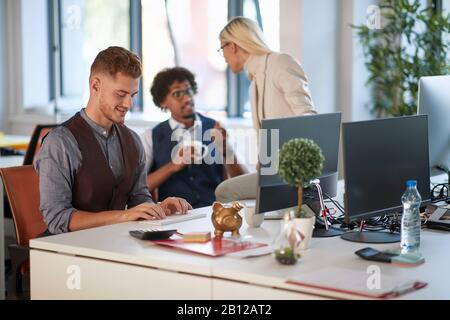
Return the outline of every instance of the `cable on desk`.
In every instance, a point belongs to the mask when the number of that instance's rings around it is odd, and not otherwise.
[[[388,230],[392,232],[399,231],[400,229],[400,220],[397,214],[394,215],[389,217],[389,216],[376,217],[365,220],[365,223],[362,230],[369,231],[381,231]],[[340,228],[343,229],[353,230],[358,227],[358,224],[355,222],[346,223],[343,216],[337,217],[330,216],[333,224],[341,224]],[[330,197],[328,194],[324,193],[324,194],[328,201],[332,203],[342,214],[345,214],[345,211],[342,205],[338,202]]]
[[[450,203],[450,188],[449,184],[443,183],[434,186],[431,190],[431,199],[432,203],[443,201]]]

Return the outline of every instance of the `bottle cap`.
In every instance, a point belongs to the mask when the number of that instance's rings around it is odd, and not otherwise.
[[[417,181],[415,180],[409,180],[406,182],[406,186],[409,187],[416,187],[417,185]]]

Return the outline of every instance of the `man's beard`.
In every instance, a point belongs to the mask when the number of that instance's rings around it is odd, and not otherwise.
[[[99,102],[99,107],[101,112],[105,118],[106,118],[110,121],[115,124],[122,124],[125,122],[123,121],[117,121],[114,117],[113,115],[116,107],[114,107],[111,112],[110,109],[111,111],[109,104],[105,103],[102,98]]]

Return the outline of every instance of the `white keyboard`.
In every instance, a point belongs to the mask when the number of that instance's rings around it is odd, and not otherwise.
[[[168,216],[164,219],[156,220],[151,220],[139,221],[140,224],[148,225],[153,226],[162,226],[164,225],[173,224],[185,221],[206,217],[206,213],[199,212],[193,213],[194,212],[189,212],[186,214],[176,214]]]

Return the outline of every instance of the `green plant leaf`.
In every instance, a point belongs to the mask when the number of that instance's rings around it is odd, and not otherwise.
[[[287,184],[297,187],[306,187],[309,185],[310,181],[320,176],[323,168],[324,157],[320,148],[314,141],[307,139],[292,139],[283,145],[279,152],[279,175]]]

